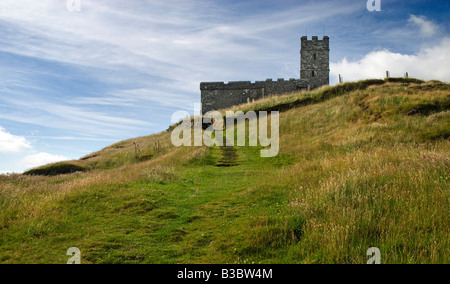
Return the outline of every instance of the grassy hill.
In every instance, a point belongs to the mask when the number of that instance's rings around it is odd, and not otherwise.
[[[0,176],[0,263],[66,263],[66,249],[73,247],[81,248],[83,263],[367,263],[366,250],[371,247],[380,247],[383,263],[450,263],[449,205],[450,201],[450,85],[435,81],[391,79],[362,81],[271,98],[233,108],[244,110],[280,110],[280,154],[274,158],[260,158],[260,147],[211,148],[201,147],[173,147],[170,141],[170,131],[120,142],[79,160],[51,165],[29,172],[25,175]]]

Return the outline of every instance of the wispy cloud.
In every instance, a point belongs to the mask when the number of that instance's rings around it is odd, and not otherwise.
[[[84,137],[80,137],[62,136],[31,136],[26,138],[31,139],[39,139],[52,140],[71,141],[91,141],[108,142],[112,143],[118,141],[114,139],[108,139]]]
[[[435,35],[438,31],[439,30],[439,26],[428,20],[426,17],[422,16],[410,15],[409,22],[420,28],[421,35],[425,37],[431,37]]]
[[[120,136],[131,130],[150,128],[153,124],[147,121],[108,115],[98,111],[88,110],[67,104],[57,104],[44,99],[20,92],[13,92],[16,96],[4,97],[0,100],[8,104],[8,109],[3,110],[0,114],[0,118],[31,124],[39,125],[44,127],[69,130],[86,135],[102,135],[111,137]]]
[[[68,13],[58,0],[33,1],[29,0],[18,2],[14,0],[2,0],[1,6],[6,13],[2,16],[5,25],[12,29],[0,43],[0,50],[67,63],[106,68],[113,68],[119,66],[127,66],[148,74],[177,81],[190,81],[210,72],[221,72],[214,62],[225,62],[233,57],[245,61],[258,60],[261,49],[276,44],[270,37],[278,32],[310,22],[317,22],[335,15],[348,13],[355,10],[355,5],[347,5],[333,1],[305,3],[293,9],[253,15],[249,14],[242,17],[233,13],[233,7],[216,2],[204,1],[185,2],[169,1],[165,4],[147,1],[139,7],[136,3],[126,7],[119,1],[82,1],[83,11],[79,13]],[[259,46],[251,43],[260,42]]]

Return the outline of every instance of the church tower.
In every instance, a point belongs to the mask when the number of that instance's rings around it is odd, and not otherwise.
[[[300,79],[308,80],[311,89],[315,89],[324,85],[329,85],[329,54],[330,50],[329,43],[329,37],[324,35],[323,40],[319,40],[317,36],[313,36],[311,41],[305,35],[301,39],[301,50]]]

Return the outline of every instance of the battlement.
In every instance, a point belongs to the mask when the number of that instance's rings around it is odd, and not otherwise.
[[[307,36],[303,36],[301,39],[301,49],[328,49],[329,51],[329,38],[328,36],[324,36],[322,40],[321,39],[320,41],[318,36],[313,36],[311,40],[310,39],[309,41]]]
[[[301,37],[302,41],[328,41],[329,41],[329,37],[328,36],[324,36],[322,40],[319,40],[319,37],[317,36],[312,36],[311,40],[308,40],[308,37],[307,36],[303,36]]]
[[[268,79],[265,81],[257,81],[253,82],[249,81],[231,81],[226,83],[224,82],[202,82],[200,85],[200,90],[204,91],[205,90],[225,90],[246,89],[250,89],[269,88],[274,86],[277,84],[291,83],[292,84],[303,84],[302,80],[292,78],[287,80],[283,78],[279,78],[275,81],[272,79]]]

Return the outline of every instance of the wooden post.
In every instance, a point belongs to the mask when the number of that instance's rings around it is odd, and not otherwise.
[[[132,142],[134,143],[135,147],[135,153],[137,159],[141,153],[141,151],[139,145],[137,141]]]

